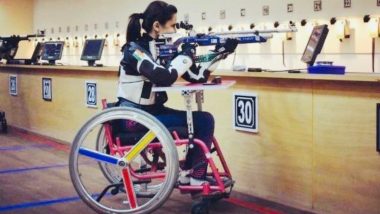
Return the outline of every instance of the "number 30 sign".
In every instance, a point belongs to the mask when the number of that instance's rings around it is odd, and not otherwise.
[[[246,131],[251,132],[257,133],[258,131],[258,98],[257,94],[251,93],[235,93],[234,96],[233,101],[234,117],[233,125],[236,130]]]

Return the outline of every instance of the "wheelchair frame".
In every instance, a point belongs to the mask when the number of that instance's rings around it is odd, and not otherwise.
[[[187,193],[202,192],[202,196],[207,197],[217,192],[222,194],[226,192],[226,184],[222,181],[222,177],[226,177],[232,181],[232,183],[227,186],[233,186],[233,185],[232,176],[226,162],[221,150],[218,142],[214,136],[212,143],[213,148],[210,151],[207,147],[204,142],[198,139],[193,139],[193,143],[200,147],[204,153],[206,157],[211,170],[212,171],[206,174],[215,178],[216,185],[211,185],[209,182],[204,185],[200,186],[180,185],[179,183],[176,187],[184,194]],[[104,124],[104,127],[106,136],[106,140],[110,150],[110,154],[114,155],[118,153],[120,156],[124,156],[126,152],[130,151],[134,146],[122,146],[120,138],[112,136],[112,126],[109,124]],[[137,179],[142,180],[156,178],[164,178],[166,173],[155,173],[157,166],[152,166],[151,170],[152,171],[145,175],[140,175],[131,168],[130,171],[131,176]],[[189,145],[192,139],[181,139],[175,130],[172,133],[174,140],[176,146]],[[212,156],[213,152],[216,152],[224,171],[220,172],[215,163]],[[152,150],[157,149],[161,149],[161,144],[152,142],[145,149]],[[103,109],[107,109],[107,99],[102,100]],[[229,192],[223,196],[228,197],[230,192]]]

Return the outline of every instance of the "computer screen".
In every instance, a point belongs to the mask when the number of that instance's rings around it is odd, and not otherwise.
[[[64,42],[47,42],[44,44],[42,56],[42,60],[59,60],[61,59],[64,45]]]
[[[308,42],[301,60],[311,66],[313,65],[317,57],[320,53],[322,49],[328,34],[329,30],[327,25],[322,25],[314,27],[314,28]]]
[[[34,51],[35,51],[35,45],[32,41],[26,40],[24,40],[19,42],[18,47],[16,53],[14,57],[15,60],[23,60],[32,59]]]
[[[100,60],[101,58],[104,45],[105,41],[104,39],[88,39],[90,40],[86,40],[84,46],[83,51],[81,56],[81,60],[91,61]]]

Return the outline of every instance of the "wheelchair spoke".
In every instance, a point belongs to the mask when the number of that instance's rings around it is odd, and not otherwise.
[[[122,169],[122,173],[124,185],[127,195],[130,207],[133,209],[137,207],[138,206],[133,184],[130,173],[128,166],[127,168]]]
[[[119,159],[113,156],[109,155],[93,150],[88,149],[81,147],[79,150],[79,154],[83,155],[96,160],[99,161],[115,165],[118,165]]]
[[[123,157],[124,159],[127,163],[131,163],[148,145],[148,144],[152,142],[156,136],[155,135],[152,131],[148,131],[150,132],[147,132],[131,150]]]

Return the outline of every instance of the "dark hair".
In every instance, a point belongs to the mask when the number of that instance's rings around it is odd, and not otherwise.
[[[165,25],[168,20],[172,19],[173,15],[177,13],[177,8],[174,6],[162,1],[152,1],[143,13],[135,13],[131,15],[129,19],[129,23],[127,29],[126,38],[127,42],[138,41],[141,37],[141,30],[144,29],[148,34],[152,30],[154,21],[158,21],[161,25]],[[141,27],[140,19],[144,20]]]

